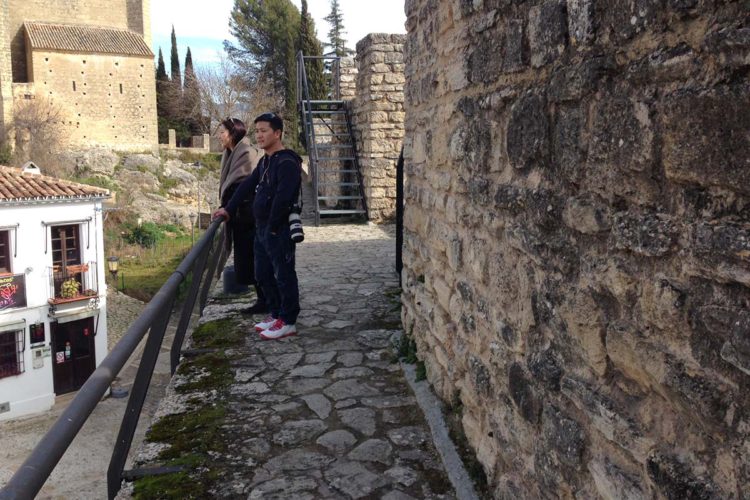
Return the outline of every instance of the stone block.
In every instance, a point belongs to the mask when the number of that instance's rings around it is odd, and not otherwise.
[[[552,167],[566,181],[575,185],[581,184],[585,169],[584,150],[581,140],[582,129],[584,122],[583,112],[579,108],[559,107],[555,117],[552,134],[552,155],[551,159]]]
[[[589,291],[580,290],[570,296],[557,308],[560,318],[564,321],[570,336],[578,342],[583,350],[584,356],[582,360],[590,366],[598,376],[603,376],[607,368],[607,355],[604,342],[606,324],[607,320],[605,312],[599,306]]]
[[[528,29],[530,52],[530,60],[532,67],[539,68],[556,60],[563,52],[565,48],[567,35],[567,21],[565,13],[565,3],[557,0],[549,0],[538,6],[532,7],[529,12],[529,25]]]
[[[700,223],[693,228],[691,240],[691,247],[695,255],[700,258],[731,263],[744,264],[746,272],[750,272],[750,223],[743,223],[730,220],[715,220]]]
[[[574,46],[584,46],[590,43],[595,37],[593,21],[593,6],[594,2],[591,0],[567,0],[567,9],[570,43]]]
[[[557,393],[560,389],[560,381],[563,374],[563,369],[556,353],[551,348],[540,352],[535,352],[530,355],[528,359],[527,364],[529,371],[537,382],[548,390]],[[502,329],[502,336],[511,346],[514,342],[512,329],[505,324]]]
[[[531,381],[525,374],[523,368],[520,364],[514,363],[508,372],[508,389],[511,397],[523,419],[533,424],[538,423],[541,415],[542,405],[541,401],[534,391]]]
[[[567,226],[576,231],[585,234],[594,234],[606,231],[611,227],[609,208],[589,197],[583,196],[568,199],[563,212],[563,220]]]
[[[368,71],[370,66],[377,64],[382,64],[386,62],[386,54],[383,52],[370,51],[357,59],[359,72]]]
[[[688,44],[683,43],[673,47],[668,47],[659,49],[631,65],[628,71],[630,79],[635,82],[646,84],[652,84],[656,82],[666,82],[679,81],[689,78],[699,78],[704,64]]]
[[[493,393],[492,383],[489,371],[486,365],[478,358],[472,355],[469,359],[469,366],[471,373],[474,386],[478,394],[484,397],[490,397]]]
[[[384,77],[384,83],[391,84],[404,84],[406,80],[404,74],[400,73],[388,72]]]
[[[511,165],[517,169],[525,169],[533,167],[546,167],[549,160],[549,120],[547,114],[545,98],[535,94],[526,94],[517,101],[511,108],[511,115],[507,126],[506,143],[508,155]]]
[[[647,463],[647,473],[656,486],[661,495],[667,498],[681,499],[685,498],[706,499],[721,497],[719,490],[710,478],[697,474],[686,464],[681,461],[677,456],[654,450],[649,457]]]
[[[667,361],[667,371],[663,384],[679,395],[683,403],[692,410],[693,414],[704,419],[707,423],[718,428],[724,428],[732,425],[738,402],[742,404],[742,399],[727,385],[696,366],[690,366],[680,360],[668,356]]]
[[[654,441],[645,435],[637,418],[638,399],[619,393],[614,396],[605,394],[606,387],[598,388],[588,382],[569,376],[564,376],[561,383],[561,392],[581,411],[586,414],[593,426],[604,438],[618,446],[629,451],[638,460],[644,461]]]
[[[732,67],[745,67],[750,65],[750,28],[745,27],[727,26],[706,35],[705,42],[706,49],[714,53],[718,53],[720,62],[724,65]]]
[[[672,217],[666,214],[648,213],[643,214],[627,212],[614,213],[611,242],[615,249],[626,250],[647,257],[660,257],[674,252],[677,248],[677,238],[679,234],[679,227]]]
[[[384,62],[387,64],[404,64],[404,59],[403,52],[399,51],[394,51],[392,52],[385,53],[384,58]]]
[[[386,64],[372,64],[367,70],[377,74],[387,74],[391,72],[392,70],[391,66],[390,66]],[[364,70],[360,69],[360,73],[364,72],[362,71]]]
[[[610,57],[602,56],[588,57],[578,64],[563,66],[554,73],[550,81],[548,89],[548,99],[554,102],[575,101],[593,93],[596,89],[599,81],[605,76],[611,73],[617,65]]]
[[[646,389],[652,389],[660,385],[662,380],[666,378],[667,368],[663,348],[650,340],[632,324],[624,321],[612,322],[607,327],[605,343],[608,357],[616,369],[633,382]]]
[[[746,311],[741,311],[737,316],[735,321],[731,324],[731,336],[723,345],[721,351],[721,356],[724,360],[748,375],[750,375],[750,312]]]
[[[580,424],[574,420],[568,417],[553,405],[546,405],[543,411],[543,436],[547,444],[555,451],[558,458],[564,465],[575,467],[581,464],[586,444],[586,436]]]
[[[502,52],[503,44],[503,37],[501,32],[492,31],[482,33],[472,45],[472,51],[466,60],[466,75],[469,82],[476,83],[483,83],[487,84],[495,82],[502,73],[502,59],[496,55]]]
[[[625,97],[610,96],[600,101],[595,105],[593,123],[591,127],[592,138],[589,150],[588,163],[598,165],[602,168],[618,168],[626,171],[645,172],[650,172],[653,165],[654,134],[648,107],[644,103],[635,101]]]
[[[659,107],[660,124],[663,129],[662,159],[667,178],[675,182],[722,187],[746,195],[750,194],[750,135],[746,134],[750,127],[750,114],[745,111],[750,108],[750,90],[745,86],[721,87],[709,92],[686,91],[673,94],[666,98]]]
[[[597,457],[597,458],[588,463],[588,470],[596,486],[598,494],[605,500],[640,500],[647,497],[646,491],[644,491],[644,479],[637,473],[624,470],[611,461],[610,457]]]
[[[491,148],[491,134],[489,128],[489,124],[482,120],[475,120],[468,123],[464,122],[460,123],[454,130],[452,134],[448,145],[450,157],[453,161],[457,162],[473,172],[480,172],[490,170],[489,160]]]
[[[524,20],[518,19],[510,19],[507,23],[506,34],[503,49],[503,69],[507,72],[514,72],[521,71],[527,67],[528,63],[528,45],[525,34]]]

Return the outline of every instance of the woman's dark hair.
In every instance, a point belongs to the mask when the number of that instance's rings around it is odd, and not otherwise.
[[[229,133],[232,138],[233,144],[236,145],[246,136],[247,130],[245,124],[240,120],[236,118],[227,118],[220,123]]]

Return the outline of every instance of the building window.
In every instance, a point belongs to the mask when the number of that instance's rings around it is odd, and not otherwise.
[[[11,273],[11,262],[10,239],[9,235],[10,231],[0,231],[0,274],[7,273]]]
[[[23,357],[24,347],[24,330],[10,331],[0,332],[0,378],[17,375],[24,372],[24,362]]]
[[[123,84],[119,84],[120,95],[121,94],[123,94]]]
[[[73,91],[76,91],[76,82],[74,81],[73,80],[72,85]]]
[[[61,226],[52,226],[51,231],[52,252],[53,264],[54,288],[56,297],[60,295],[62,284],[69,279],[73,279],[83,285],[83,278],[81,270],[80,230],[78,225],[65,225]]]

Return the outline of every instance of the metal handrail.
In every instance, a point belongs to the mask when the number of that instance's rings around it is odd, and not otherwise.
[[[363,175],[358,159],[358,155],[356,139],[353,133],[353,129],[349,109],[345,106],[345,118],[347,127],[347,131],[351,138],[352,143],[353,159],[354,157],[353,163],[356,173],[357,180],[359,184],[362,204],[362,207],[365,213],[365,219],[369,221],[369,216]]]
[[[0,500],[33,499],[40,490],[82,427],[148,331],[149,335],[141,360],[112,456],[108,473],[108,497],[113,500],[120,488],[124,467],[161,345],[171,314],[164,313],[172,310],[181,284],[192,271],[193,281],[189,294],[183,305],[183,315],[193,312],[201,282],[203,293],[207,294],[219,263],[223,258],[224,249],[220,220],[215,220],[130,327],[122,338],[113,348],[80,389],[68,406],[34,448],[29,456],[0,492]],[[181,321],[172,345],[172,373],[176,365],[175,350],[179,353],[189,321]],[[205,265],[210,258],[209,272],[204,274]],[[200,309],[201,314],[206,303],[201,300]]]

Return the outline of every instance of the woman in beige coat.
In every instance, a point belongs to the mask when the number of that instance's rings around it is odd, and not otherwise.
[[[224,149],[221,164],[220,191],[220,209],[226,205],[243,179],[250,174],[257,165],[260,155],[257,149],[242,140],[247,132],[246,126],[240,119],[228,118],[221,122],[218,132],[218,137]],[[253,247],[255,224],[252,212],[253,193],[251,193],[230,217],[226,229],[228,251],[234,246],[234,264],[236,283],[246,285],[254,285],[258,300],[255,304],[241,312],[249,314],[256,314],[268,312],[262,292],[255,280],[253,265],[254,260]]]

